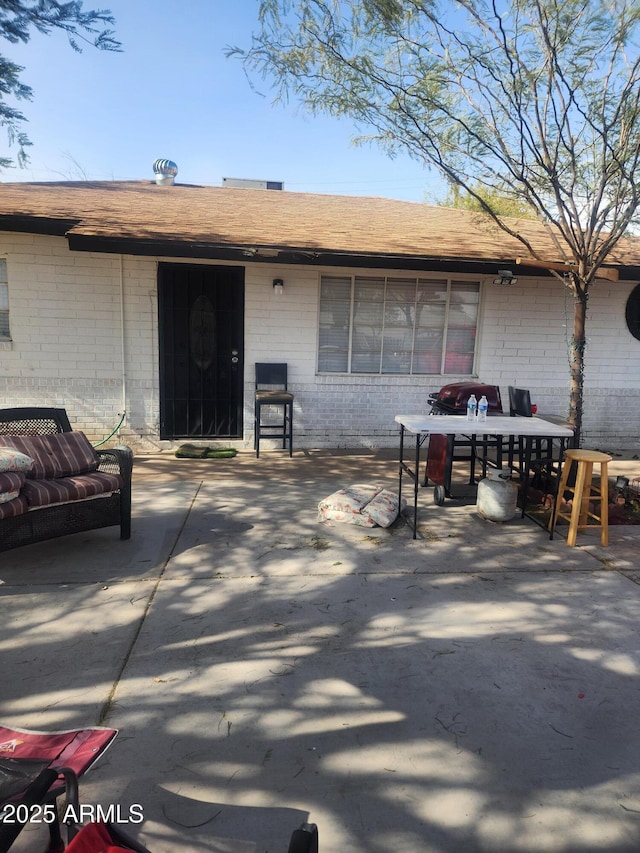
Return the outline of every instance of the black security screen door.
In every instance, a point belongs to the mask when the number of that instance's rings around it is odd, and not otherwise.
[[[244,268],[178,264],[160,264],[158,278],[160,367],[160,438],[165,439],[196,438],[241,438],[243,431],[243,360]]]

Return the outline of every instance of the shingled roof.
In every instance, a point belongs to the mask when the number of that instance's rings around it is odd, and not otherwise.
[[[380,198],[337,196],[254,189],[176,184],[162,187],[150,181],[115,182],[0,183],[0,230],[65,235],[71,249],[132,254],[266,261],[272,262],[375,266],[426,269],[494,269],[525,255],[524,246],[485,218],[468,211]],[[534,220],[511,220],[512,225],[531,240],[547,261],[562,262],[544,227]],[[640,269],[640,241],[627,240],[608,261],[620,268],[621,277],[636,278]]]

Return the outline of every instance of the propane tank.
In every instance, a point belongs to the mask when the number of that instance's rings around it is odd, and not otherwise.
[[[500,471],[489,469],[487,473],[487,477],[479,481],[477,491],[477,500],[476,507],[479,515],[488,520],[498,522],[506,522],[513,518],[516,513],[518,489],[518,485],[510,480],[510,475],[505,473],[502,477]]]

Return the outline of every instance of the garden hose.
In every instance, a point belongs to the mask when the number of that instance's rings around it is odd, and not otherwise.
[[[106,443],[111,438],[116,434],[122,425],[126,416],[126,412],[124,412],[121,417],[119,422],[117,425],[108,436],[99,442],[93,445],[95,447],[99,447]]]

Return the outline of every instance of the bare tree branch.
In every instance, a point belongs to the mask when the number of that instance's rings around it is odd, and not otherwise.
[[[490,222],[518,240],[532,260],[549,262],[551,271],[577,295],[571,363],[571,414],[579,430],[581,422],[586,312],[590,286],[636,216],[640,197],[637,177],[640,152],[640,7],[635,0],[410,0],[260,0],[260,27],[249,49],[231,48],[229,53],[240,57],[249,76],[257,72],[272,85],[281,101],[294,97],[313,111],[351,117],[391,154],[401,149],[443,175],[451,185],[471,196]],[[544,226],[544,239],[502,214],[496,199],[506,194],[527,207]],[[560,262],[566,263],[566,275],[553,268]]]

